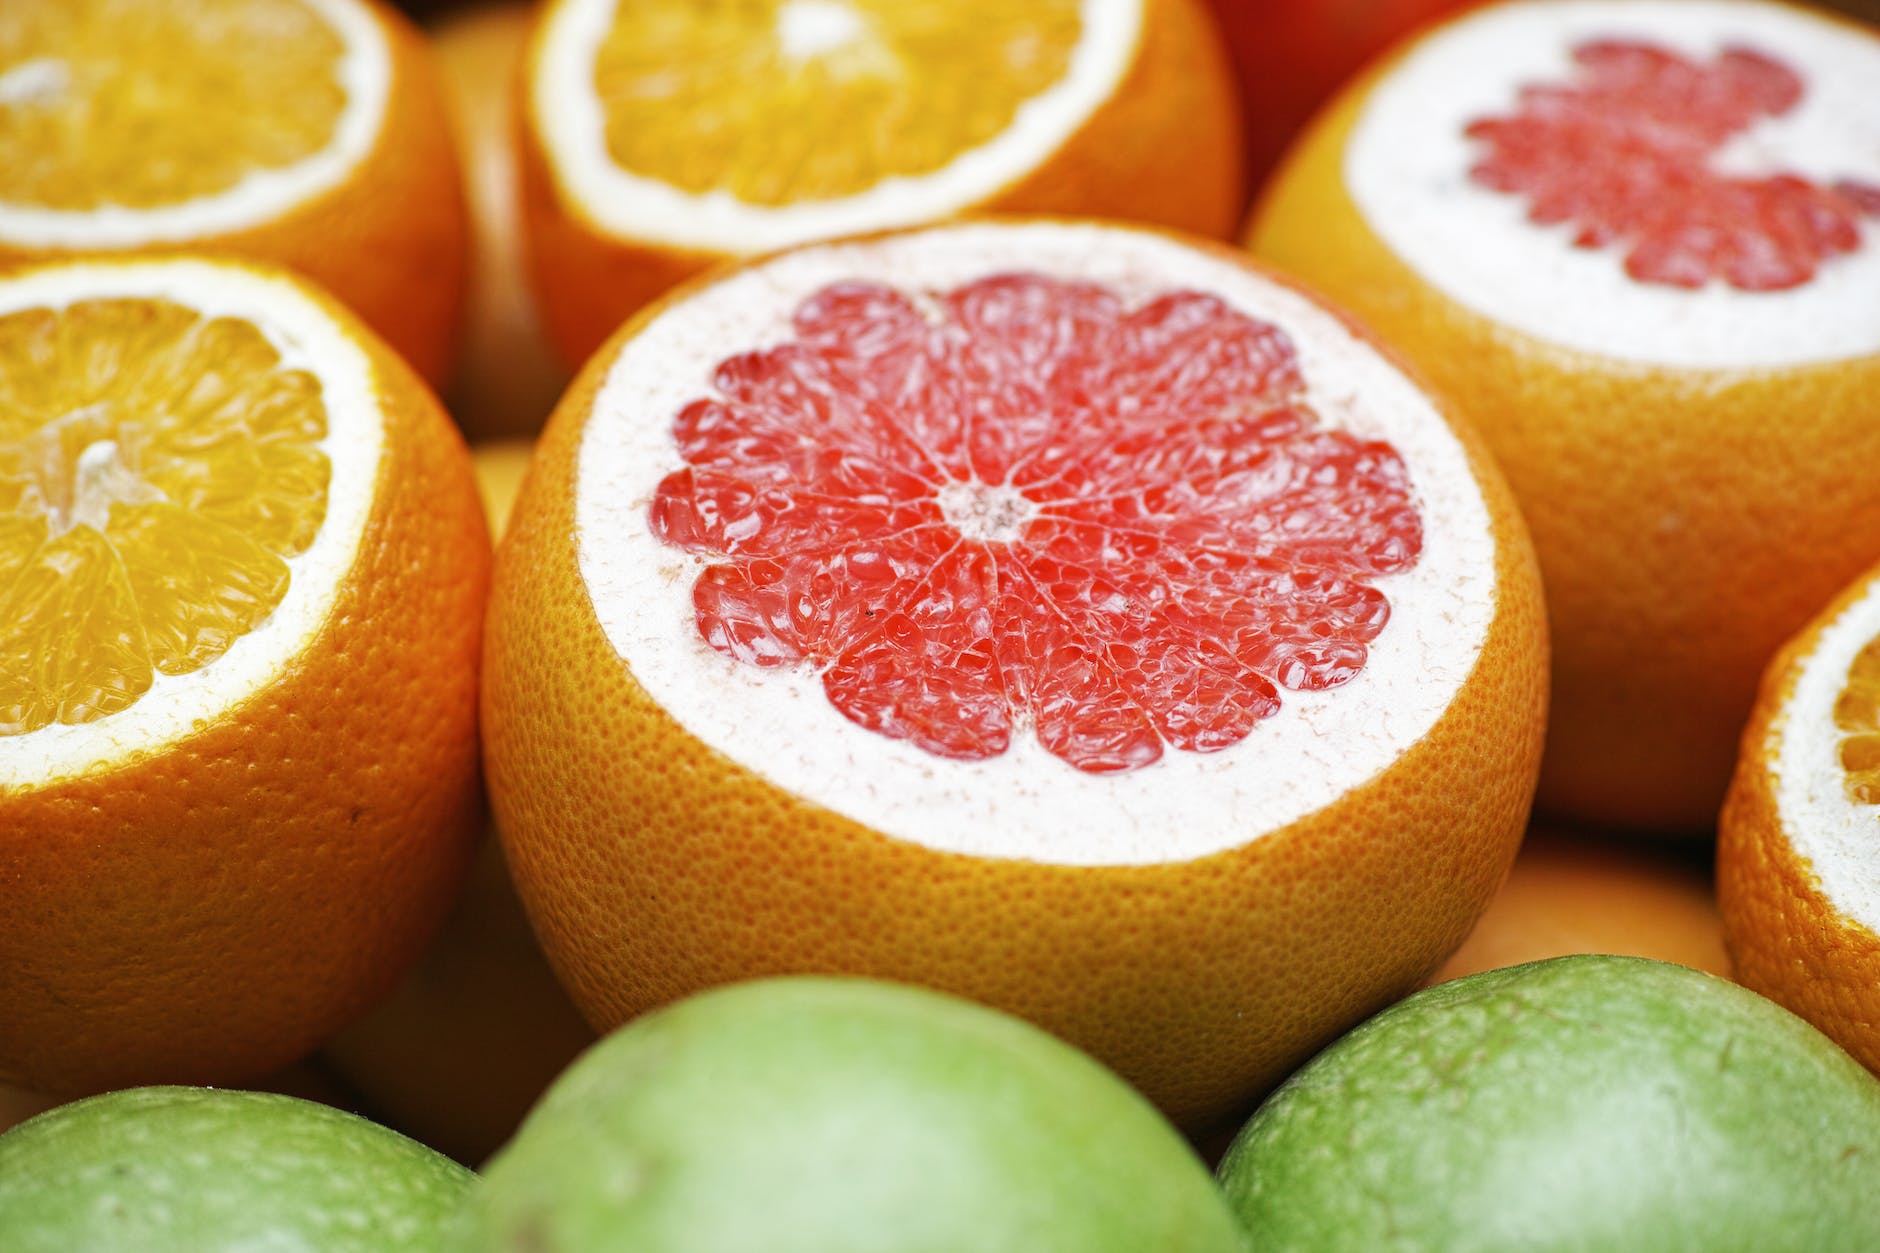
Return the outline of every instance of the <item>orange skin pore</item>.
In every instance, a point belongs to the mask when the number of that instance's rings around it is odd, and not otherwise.
[[[976,206],[973,210],[1070,214],[1140,221],[1221,238],[1231,235],[1244,199],[1240,133],[1230,66],[1201,0],[1146,0],[1143,46],[1115,93],[1061,148],[1032,173]],[[576,367],[637,310],[679,282],[734,256],[610,236],[561,193],[538,136],[544,124],[525,98],[520,114],[522,212],[531,278],[551,340],[565,362]],[[539,56],[539,24],[527,55],[530,66]]]
[[[1770,653],[1880,553],[1880,492],[1863,468],[1880,460],[1880,356],[1777,369],[1711,370],[1656,368],[1561,348],[1482,317],[1445,296],[1413,272],[1366,224],[1343,183],[1343,154],[1371,87],[1400,59],[1390,57],[1345,90],[1290,155],[1255,211],[1247,238],[1253,251],[1347,308],[1396,349],[1484,436],[1520,502],[1542,564],[1552,628],[1554,691],[1538,802],[1542,809],[1594,822],[1708,833],[1713,827],[1760,672]]]
[[[440,923],[458,888],[483,814],[477,782],[476,685],[490,546],[465,446],[422,382],[339,304],[306,289],[368,354],[385,417],[385,452],[361,546],[322,627],[276,682],[169,747],[95,773],[0,792],[0,1006],[0,1080],[52,1092],[78,1093],[150,1083],[243,1084],[302,1057],[389,992]]]
[[[886,835],[776,786],[696,740],[639,686],[599,627],[577,567],[572,520],[576,455],[596,391],[618,351],[665,303],[639,314],[586,368],[549,423],[498,555],[485,656],[485,760],[491,795],[518,886],[550,959],[578,1005],[600,1030],[715,984],[783,972],[860,973],[936,987],[1016,1013],[1092,1052],[1191,1128],[1230,1117],[1339,1032],[1416,988],[1464,938],[1506,873],[1525,826],[1540,750],[1546,693],[1545,623],[1532,553],[1509,493],[1472,435],[1461,429],[1492,522],[1496,568],[1494,613],[1477,666],[1430,732],[1375,778],[1301,820],[1222,853],[1187,861],[1133,866],[1071,866],[943,853]],[[1236,251],[1188,241],[1234,263],[1275,277]]]
[[[1880,1075],[1880,935],[1840,912],[1826,897],[1811,863],[1794,849],[1776,804],[1773,765],[1780,741],[1783,710],[1823,628],[1871,587],[1877,569],[1843,594],[1770,662],[1755,709],[1742,738],[1742,753],[1722,811],[1717,852],[1717,882],[1728,947],[1740,982],[1805,1018],[1874,1072]]]
[[[456,354],[466,272],[466,216],[457,159],[430,50],[423,37],[400,13],[377,0],[365,0],[385,33],[391,49],[392,81],[379,141],[336,187],[273,218],[234,233],[135,247],[137,254],[223,252],[284,266],[318,282],[348,305],[433,386],[448,377]],[[0,267],[72,255],[60,249],[22,249],[0,240]]]

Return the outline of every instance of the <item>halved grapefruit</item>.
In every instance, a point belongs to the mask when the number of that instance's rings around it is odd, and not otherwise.
[[[409,22],[379,0],[61,0],[0,6],[0,264],[110,251],[218,250],[286,265],[317,280],[348,304],[432,382],[444,380],[454,351],[464,272],[465,228],[461,187],[429,51]]]
[[[1880,1073],[1880,571],[1869,571],[1773,658],[1752,716],[1720,822],[1717,855],[1718,888],[1728,946],[1741,981],[1815,1024],[1876,1073]]]
[[[1363,317],[1476,423],[1506,471],[1533,531],[1548,589],[1555,653],[1554,713],[1539,800],[1545,809],[1638,826],[1711,830],[1763,661],[1832,594],[1880,554],[1880,486],[1862,469],[1880,454],[1880,93],[1880,37],[1844,19],[1757,0],[1542,0],[1489,7],[1430,32],[1353,85],[1321,119],[1272,186],[1251,227],[1251,247]]]
[[[62,1093],[157,1081],[241,1083],[299,1058],[388,991],[442,917],[461,878],[477,823],[475,689],[489,549],[466,451],[420,380],[352,314],[307,282],[252,263],[171,257],[48,264],[0,274],[0,885],[0,1080]]]
[[[1027,220],[977,223],[797,248],[686,289],[639,316],[592,362],[550,422],[501,549],[486,654],[486,765],[513,872],[552,961],[583,1011],[602,1028],[709,985],[773,972],[857,972],[931,985],[1018,1012],[1096,1053],[1184,1121],[1205,1121],[1276,1079],[1333,1033],[1411,988],[1460,942],[1513,858],[1531,792],[1544,710],[1545,652],[1538,586],[1521,526],[1486,459],[1368,337],[1243,257],[1134,227]]]
[[[1242,174],[1231,70],[1202,0],[958,0],[945,4],[908,4],[898,0],[761,0],[739,5],[700,5],[681,0],[553,0],[543,6],[525,61],[522,109],[524,215],[536,288],[552,338],[568,362],[578,365],[636,309],[680,280],[724,259],[851,233],[917,225],[984,208],[1086,214],[1141,220],[1226,237],[1242,209]]]

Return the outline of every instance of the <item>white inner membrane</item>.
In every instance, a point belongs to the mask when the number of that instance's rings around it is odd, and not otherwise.
[[[78,726],[55,723],[22,735],[0,736],[0,787],[50,782],[172,744],[219,718],[237,703],[273,682],[293,663],[327,619],[341,578],[354,560],[373,500],[384,438],[383,419],[370,361],[320,307],[286,282],[211,262],[179,260],[48,267],[0,284],[0,315],[33,308],[61,309],[85,300],[135,298],[165,300],[209,317],[238,317],[254,324],[281,355],[280,368],[307,370],[320,380],[329,431],[318,446],[332,464],[325,518],[312,546],[298,557],[286,559],[291,579],[286,597],[259,627],[238,639],[224,655],[183,676],[154,675],[152,685],[130,708]]]
[[[576,519],[577,560],[605,634],[640,684],[694,736],[781,787],[893,836],[941,850],[1069,864],[1136,864],[1189,859],[1235,847],[1324,806],[1386,767],[1429,730],[1478,659],[1497,593],[1488,516],[1458,442],[1419,389],[1336,319],[1304,297],[1228,262],[1153,235],[1098,226],[974,224],[885,239],[810,247],[734,274],[665,310],[624,347],[600,388],[578,457]],[[862,728],[834,709],[812,669],[762,670],[712,651],[695,626],[691,589],[708,561],[658,540],[647,515],[662,476],[684,465],[670,428],[685,403],[710,394],[713,368],[724,357],[789,340],[791,315],[804,298],[829,283],[860,278],[914,291],[941,291],[993,274],[1017,271],[1102,283],[1134,304],[1178,288],[1205,291],[1284,329],[1294,342],[1313,405],[1327,425],[1392,442],[1408,465],[1425,529],[1422,556],[1411,570],[1374,581],[1389,599],[1392,615],[1360,676],[1335,691],[1281,694],[1282,708],[1234,747],[1208,755],[1169,748],[1155,765],[1107,776],[1082,772],[1047,754],[1028,725],[1015,725],[1009,750],[984,762],[955,762]],[[999,501],[955,501],[960,510],[1002,515]]]
[[[889,177],[855,196],[772,207],[751,204],[721,190],[696,195],[618,167],[607,151],[603,110],[593,87],[597,54],[612,24],[618,0],[565,0],[547,12],[529,104],[560,190],[599,228],[621,237],[734,254],[770,250],[832,236],[911,225],[956,213],[985,200],[1045,162],[1109,98],[1133,60],[1141,35],[1143,0],[1082,0],[1080,38],[1063,79],[1021,105],[1008,129],[929,175]],[[778,36],[788,54],[807,57],[843,45],[865,31],[865,19],[848,6],[828,0],[796,0],[781,12]],[[964,66],[928,65],[926,73],[966,73]]]
[[[1481,187],[1468,174],[1485,147],[1463,133],[1474,119],[1514,115],[1522,85],[1574,82],[1573,48],[1585,41],[1613,37],[1645,41],[1706,62],[1730,45],[1745,45],[1780,60],[1805,80],[1805,95],[1788,114],[1754,123],[1720,154],[1717,167],[1738,175],[1798,174],[1824,185],[1849,177],[1880,185],[1880,39],[1863,37],[1847,24],[1752,0],[1536,0],[1492,8],[1454,23],[1426,40],[1378,85],[1363,110],[1344,156],[1345,183],[1371,229],[1420,276],[1453,299],[1484,316],[1555,344],[1624,360],[1689,368],[1778,367],[1880,352],[1880,219],[1863,217],[1859,250],[1826,258],[1812,281],[1782,292],[1746,292],[1715,279],[1698,291],[1636,281],[1625,274],[1623,245],[1575,249],[1573,224],[1538,226],[1526,220],[1530,198]]]
[[[109,206],[67,211],[8,202],[4,177],[0,175],[0,240],[28,248],[122,248],[225,234],[269,221],[337,186],[369,154],[383,128],[391,87],[391,58],[382,33],[369,10],[357,0],[299,0],[333,27],[346,47],[336,71],[347,100],[329,145],[303,160],[282,168],[257,170],[226,191],[173,204],[150,207]],[[42,59],[0,69],[0,106],[54,101],[69,77],[62,67]]]
[[[1855,656],[1880,633],[1880,581],[1860,599],[1847,607],[1824,631],[1796,683],[1791,697],[1772,729],[1776,740],[1774,763],[1776,803],[1782,826],[1795,851],[1808,863],[1819,878],[1824,895],[1839,912],[1880,933],[1880,806],[1858,804],[1848,797],[1840,757],[1841,732],[1834,724],[1834,709]]]

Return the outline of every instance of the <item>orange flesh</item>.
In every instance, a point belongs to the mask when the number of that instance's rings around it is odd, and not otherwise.
[[[329,145],[348,98],[337,76],[346,49],[336,30],[299,0],[193,0],[185,6],[145,0],[56,0],[0,5],[0,198],[15,205],[49,210],[88,211],[111,205],[146,209],[226,192],[256,172],[294,166]]]
[[[283,368],[279,353],[252,323],[207,317],[159,299],[83,301],[61,310],[34,308],[0,316],[0,735],[28,733],[55,722],[85,724],[128,707],[151,688],[155,675],[185,675],[213,661],[268,617],[287,594],[290,560],[310,547],[324,519],[330,464],[318,445],[328,429],[319,382],[307,371]]]
[[[1834,715],[1836,727],[1844,733],[1840,750],[1847,795],[1858,804],[1880,804],[1880,638],[1865,645],[1851,664],[1846,684],[1835,706]]]
[[[696,0],[690,5],[622,0],[597,58],[594,85],[604,108],[607,151],[620,168],[699,194],[721,189],[748,203],[769,206],[855,195],[890,177],[927,175],[1007,130],[1021,105],[1062,79],[1082,29],[1076,0],[1032,0],[1022,5],[950,0]]]

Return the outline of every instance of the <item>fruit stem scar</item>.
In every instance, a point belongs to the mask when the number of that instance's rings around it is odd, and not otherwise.
[[[71,78],[69,66],[63,61],[53,58],[36,58],[18,64],[0,74],[0,106],[50,103],[64,94],[70,86]]]

